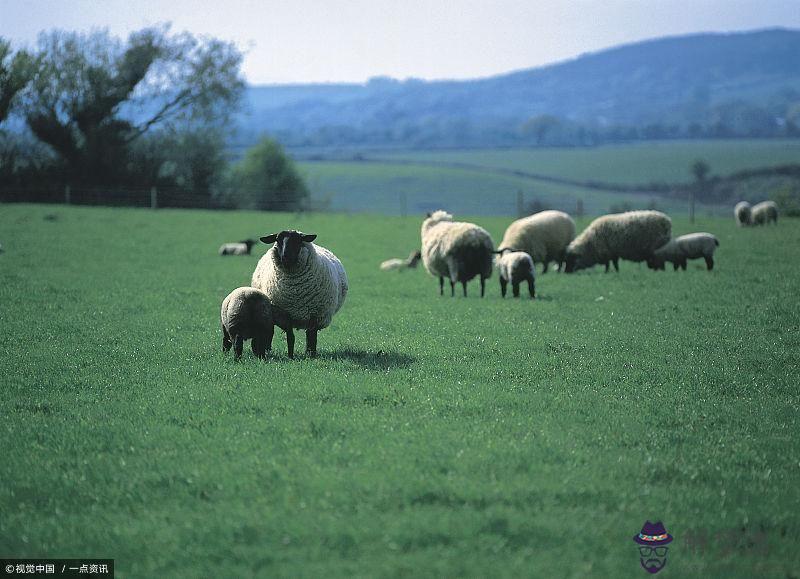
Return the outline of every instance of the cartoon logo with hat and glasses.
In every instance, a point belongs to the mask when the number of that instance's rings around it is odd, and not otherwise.
[[[673,538],[666,530],[661,521],[654,523],[646,521],[643,526],[641,532],[634,536],[633,541],[639,544],[640,559],[640,563],[643,568],[650,573],[654,574],[663,569],[667,561],[668,544],[672,542]]]

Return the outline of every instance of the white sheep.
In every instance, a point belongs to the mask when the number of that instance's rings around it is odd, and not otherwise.
[[[750,204],[746,201],[742,201],[737,203],[734,209],[734,213],[737,225],[741,227],[752,225],[752,209]]]
[[[219,255],[250,255],[252,247],[257,243],[253,239],[249,239],[238,242],[224,243],[218,250]]]
[[[609,263],[613,263],[615,270],[619,271],[618,262],[619,258],[637,262],[646,261],[656,249],[668,242],[671,237],[671,219],[661,212],[649,210],[640,210],[602,216],[596,219],[568,246],[565,271],[569,273],[598,264],[605,264],[605,271],[609,272]]]
[[[543,263],[542,273],[547,273],[549,262],[556,261],[559,272],[566,257],[566,248],[575,236],[576,229],[574,221],[568,214],[561,211],[547,210],[515,221],[507,228],[498,249],[511,248],[528,253],[535,263]]]
[[[752,221],[753,225],[764,225],[773,222],[777,225],[778,215],[778,208],[776,203],[772,201],[764,201],[752,207]]]
[[[713,269],[714,263],[713,256],[719,244],[718,238],[709,233],[702,232],[688,234],[672,239],[666,244],[656,250],[648,261],[649,268],[663,271],[665,262],[672,262],[676,271],[680,267],[685,271],[687,267],[687,260],[692,259],[704,258],[709,272]]]
[[[306,329],[306,354],[312,357],[316,355],[317,332],[330,324],[334,315],[344,303],[348,290],[348,279],[343,266],[337,257],[326,248],[310,243],[318,236],[293,230],[286,230],[260,238],[266,244],[274,244],[259,261],[253,274],[251,285],[263,291],[272,303],[275,323],[286,332],[288,355],[292,359],[294,350],[294,329]]]
[[[498,270],[502,298],[506,296],[508,283],[512,283],[512,291],[514,298],[519,297],[520,293],[520,285],[522,281],[527,281],[529,292],[531,299],[535,299],[535,272],[534,261],[528,253],[510,248],[504,248],[495,252],[498,256],[495,263]]]
[[[412,252],[407,259],[403,259],[395,258],[383,261],[380,265],[380,269],[383,271],[390,271],[395,270],[402,271],[409,269],[416,268],[421,257],[421,252],[417,250]]]
[[[272,315],[272,309],[269,299],[263,292],[251,287],[239,287],[231,292],[223,301],[221,306],[222,348],[224,353],[234,347],[234,358],[238,360],[242,353],[244,340],[252,339],[251,345],[253,354],[262,359],[266,357],[266,352],[270,350],[274,333],[274,323]]]
[[[422,225],[421,231],[423,264],[430,274],[439,277],[440,295],[444,293],[444,277],[449,278],[453,297],[456,282],[462,282],[464,296],[467,297],[467,282],[476,276],[480,276],[481,298],[485,293],[485,280],[489,278],[492,272],[493,240],[486,230],[472,223],[453,221],[453,216],[441,209],[428,215]]]

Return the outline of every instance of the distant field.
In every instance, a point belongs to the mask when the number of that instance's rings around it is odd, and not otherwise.
[[[114,557],[119,577],[645,577],[632,537],[646,520],[662,520],[674,538],[663,577],[796,577],[800,502],[800,311],[796,298],[800,269],[800,222],[786,218],[776,227],[738,230],[731,219],[674,220],[675,234],[706,229],[721,240],[714,272],[694,262],[687,272],[654,272],[624,261],[620,273],[540,274],[537,301],[502,299],[494,276],[482,301],[473,282],[469,298],[439,298],[437,282],[423,271],[379,272],[378,262],[418,247],[420,218],[18,205],[0,205],[0,325],[0,553],[5,557]],[[288,361],[281,331],[269,362],[256,361],[247,351],[240,364],[220,352],[219,303],[230,289],[248,282],[263,245],[250,257],[222,258],[215,253],[221,242],[291,227],[314,233],[343,260],[352,290],[332,326],[320,333],[319,358]],[[498,241],[510,218],[475,217]]]
[[[389,215],[418,214],[441,208],[445,208],[459,215],[517,215],[517,192],[522,191],[525,205],[536,199],[547,207],[575,213],[578,199],[583,200],[585,214],[595,215],[605,213],[614,205],[626,203],[635,208],[643,208],[654,202],[659,208],[672,212],[686,212],[685,203],[660,197],[608,192],[508,175],[500,175],[486,170],[383,163],[314,161],[298,163],[307,180],[315,200],[335,211],[380,213]]]
[[[679,183],[691,181],[690,166],[696,159],[703,159],[711,165],[712,174],[726,175],[744,169],[800,162],[800,139],[794,140],[736,140],[647,142],[622,145],[612,145],[589,148],[568,148],[450,151],[375,153],[376,158],[468,163],[481,166],[525,171],[550,176],[586,181],[590,180],[620,184],[647,184],[653,182]]]
[[[536,199],[545,206],[575,213],[577,199],[583,199],[585,214],[605,214],[612,206],[626,203],[635,208],[643,208],[652,204],[671,213],[685,214],[687,205],[683,201],[655,196],[606,191],[511,174],[518,171],[580,182],[593,181],[624,185],[646,185],[652,182],[685,182],[690,180],[689,167],[697,158],[706,159],[715,174],[728,174],[742,169],[800,162],[800,141],[747,140],[741,141],[658,142],[580,149],[556,149],[388,152],[363,152],[361,156],[370,161],[303,161],[299,164],[317,201],[324,201],[332,210],[354,212],[377,212],[386,214],[419,213],[442,206],[458,214],[513,215],[517,214],[517,192],[522,191],[526,203]],[[727,214],[732,208],[725,206],[700,207],[704,213]]]

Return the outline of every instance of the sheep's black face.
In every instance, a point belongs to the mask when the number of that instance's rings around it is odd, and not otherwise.
[[[268,244],[274,242],[279,262],[282,267],[291,268],[296,265],[304,242],[311,242],[316,238],[316,234],[305,234],[301,232],[293,230],[284,230],[277,234],[273,234],[261,238],[261,241]]]
[[[565,273],[572,273],[576,271],[576,265],[577,257],[573,254],[567,254],[565,262],[565,267],[564,269]]]

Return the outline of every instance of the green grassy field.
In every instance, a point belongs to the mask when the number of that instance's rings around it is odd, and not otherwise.
[[[647,142],[586,148],[500,149],[465,151],[431,151],[384,153],[374,154],[375,158],[415,160],[430,162],[454,162],[501,169],[519,170],[544,175],[584,181],[592,180],[605,183],[641,185],[653,182],[676,183],[690,182],[692,178],[689,168],[696,159],[704,159],[710,164],[712,174],[727,175],[747,168],[766,167],[800,162],[800,140],[738,140],[714,140]]]
[[[645,577],[632,538],[646,519],[663,521],[674,538],[663,577],[791,577],[797,575],[800,498],[800,391],[798,387],[800,222],[785,219],[775,228],[737,230],[730,219],[675,220],[675,233],[710,230],[722,240],[713,273],[692,262],[688,272],[654,272],[624,261],[619,274],[540,275],[537,301],[500,299],[496,276],[482,301],[472,283],[469,298],[439,298],[437,282],[422,271],[386,274],[376,267],[386,257],[403,256],[419,243],[419,220],[414,218],[7,205],[0,207],[0,324],[0,449],[0,554],[5,557],[114,557],[119,577],[208,576],[440,576]],[[332,326],[320,333],[320,358],[287,361],[282,333],[268,363],[246,354],[240,364],[221,354],[218,305],[229,290],[248,283],[258,256],[222,259],[215,252],[221,242],[290,227],[312,232],[344,261],[352,290]],[[498,241],[508,218],[479,218]]]

